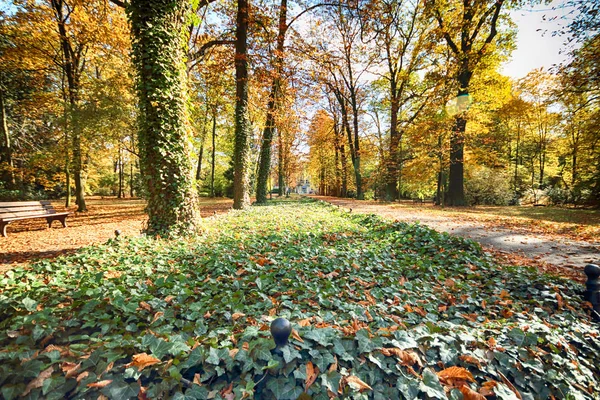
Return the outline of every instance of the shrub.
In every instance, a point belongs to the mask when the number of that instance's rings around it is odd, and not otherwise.
[[[469,205],[477,205],[481,204],[490,205],[507,205],[513,197],[513,193],[510,187],[510,179],[505,171],[493,170],[489,168],[481,166],[477,166],[470,170],[465,183],[465,196]]]

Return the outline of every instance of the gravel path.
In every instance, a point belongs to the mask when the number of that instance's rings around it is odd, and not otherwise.
[[[564,239],[560,239],[540,234],[529,234],[504,228],[491,228],[481,223],[470,221],[462,221],[455,217],[429,213],[415,209],[395,208],[390,205],[371,201],[361,201],[325,196],[312,196],[316,198],[346,208],[352,208],[352,212],[371,213],[397,220],[408,222],[418,222],[440,231],[475,240],[487,249],[506,254],[515,254],[530,260],[549,264],[557,267],[581,271],[587,263],[600,263],[600,243],[594,243]]]

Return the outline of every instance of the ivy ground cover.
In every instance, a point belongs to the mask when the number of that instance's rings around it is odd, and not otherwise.
[[[423,226],[387,221],[375,216],[355,215],[323,203],[305,200],[281,202],[204,220],[205,233],[196,238],[171,241],[131,237],[84,249],[70,257],[36,263],[31,268],[8,271],[0,279],[0,398],[54,398],[297,399],[355,398],[360,399],[589,399],[600,398],[600,348],[597,325],[590,323],[578,284],[541,274],[533,269],[497,266],[475,243],[435,232]],[[267,328],[275,317],[289,318],[294,329],[289,345],[277,356]]]

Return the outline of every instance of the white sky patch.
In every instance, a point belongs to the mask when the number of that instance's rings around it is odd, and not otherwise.
[[[523,77],[532,70],[541,68],[548,69],[569,59],[565,45],[567,36],[553,35],[554,32],[565,28],[572,18],[574,10],[565,6],[565,0],[555,0],[548,4],[540,4],[533,7],[526,7],[519,10],[511,11],[511,17],[517,25],[517,48],[512,54],[511,60],[503,65],[502,73],[516,79]]]

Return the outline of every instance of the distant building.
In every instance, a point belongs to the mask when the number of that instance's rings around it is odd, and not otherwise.
[[[296,189],[296,193],[301,194],[314,194],[314,190],[311,187],[311,185],[309,179],[305,178],[304,178],[297,181]]]

